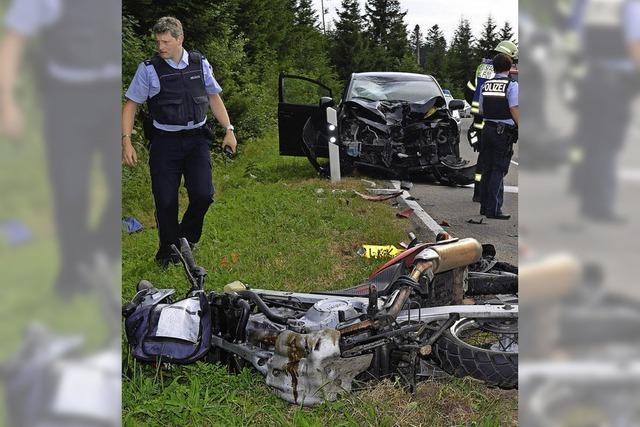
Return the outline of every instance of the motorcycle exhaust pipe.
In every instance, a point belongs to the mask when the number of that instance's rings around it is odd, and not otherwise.
[[[420,261],[428,262],[432,263],[432,271],[434,274],[451,270],[458,268],[467,266],[476,262],[482,257],[482,246],[476,239],[470,238],[466,238],[449,243],[445,241],[427,248],[414,257],[417,269]],[[417,279],[422,275],[420,274]]]
[[[421,276],[429,270],[434,274],[451,270],[469,265],[478,261],[482,255],[482,246],[478,241],[472,238],[466,238],[451,242],[446,242],[428,247],[415,256],[414,261],[414,268],[410,276],[413,281],[418,282]],[[411,293],[411,287],[403,287],[389,309],[387,314],[395,320]]]
[[[478,261],[482,255],[482,246],[475,238],[466,238],[450,242],[444,241],[425,249],[414,257],[414,268],[410,276],[413,281],[418,282],[421,276],[430,270],[434,274],[470,265]],[[403,286],[399,291],[394,301],[383,316],[374,322],[369,320],[343,328],[340,332],[344,335],[351,334],[374,326],[379,328],[392,323],[403,308],[411,293],[412,289],[408,286]]]

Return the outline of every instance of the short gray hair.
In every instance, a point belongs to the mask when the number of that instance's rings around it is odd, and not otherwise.
[[[162,34],[168,32],[172,35],[171,36],[177,39],[179,36],[183,35],[183,30],[181,22],[176,18],[170,16],[166,16],[158,19],[152,30],[154,34]]]

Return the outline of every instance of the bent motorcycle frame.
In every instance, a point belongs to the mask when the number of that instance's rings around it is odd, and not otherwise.
[[[271,387],[278,396],[291,403],[311,406],[319,404],[326,400],[335,400],[339,393],[350,391],[355,377],[366,370],[372,362],[373,354],[362,354],[346,357],[348,350],[343,351],[340,345],[341,332],[335,329],[323,329],[309,334],[301,334],[288,330],[283,330],[278,336],[273,350],[267,350],[248,343],[230,342],[219,336],[213,335],[212,345],[243,359],[248,362],[259,372],[266,377],[267,385]],[[474,318],[513,319],[518,317],[518,305],[505,305],[455,305],[403,310],[398,314],[396,321],[401,324],[410,321],[424,324],[451,319],[452,316]],[[335,295],[286,292],[253,288],[253,292],[262,298],[313,305],[329,298],[335,298]],[[368,298],[340,296],[340,300],[366,311],[369,304]],[[378,308],[391,304],[399,296],[396,294],[387,300],[377,299]]]

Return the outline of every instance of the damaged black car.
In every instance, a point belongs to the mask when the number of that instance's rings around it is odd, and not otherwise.
[[[385,177],[405,179],[433,179],[445,184],[466,185],[473,182],[475,166],[459,156],[460,131],[451,111],[464,108],[464,100],[453,100],[447,105],[442,89],[434,77],[421,74],[390,72],[352,73],[343,95],[341,103],[336,107],[331,89],[320,82],[305,77],[279,74],[279,106],[278,110],[280,155],[306,156],[319,173],[328,176],[330,172],[329,156],[330,146],[336,145],[341,174],[346,175],[357,169],[365,173],[376,173]]]

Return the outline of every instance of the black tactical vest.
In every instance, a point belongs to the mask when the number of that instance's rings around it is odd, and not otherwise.
[[[486,81],[482,87],[482,109],[484,119],[503,120],[512,119],[511,113],[509,108],[507,96],[507,90],[511,80],[507,77],[494,77],[494,78]]]
[[[176,69],[172,67],[163,59],[157,55],[144,63],[153,66],[159,78],[160,84],[160,92],[147,100],[149,111],[151,118],[161,124],[170,125],[187,125],[189,121],[196,124],[205,120],[208,107],[208,96],[205,88],[204,77],[202,69],[202,55],[197,52],[189,52],[189,65],[183,69]]]
[[[52,62],[71,70],[79,70],[88,71],[121,66],[121,6],[119,1],[113,0],[60,0],[60,15],[56,22],[43,32],[41,53],[45,68]]]
[[[603,61],[612,60],[623,60],[629,58],[624,32],[623,19],[625,8],[629,2],[628,0],[589,0],[584,12],[583,21],[584,54],[587,59]]]

